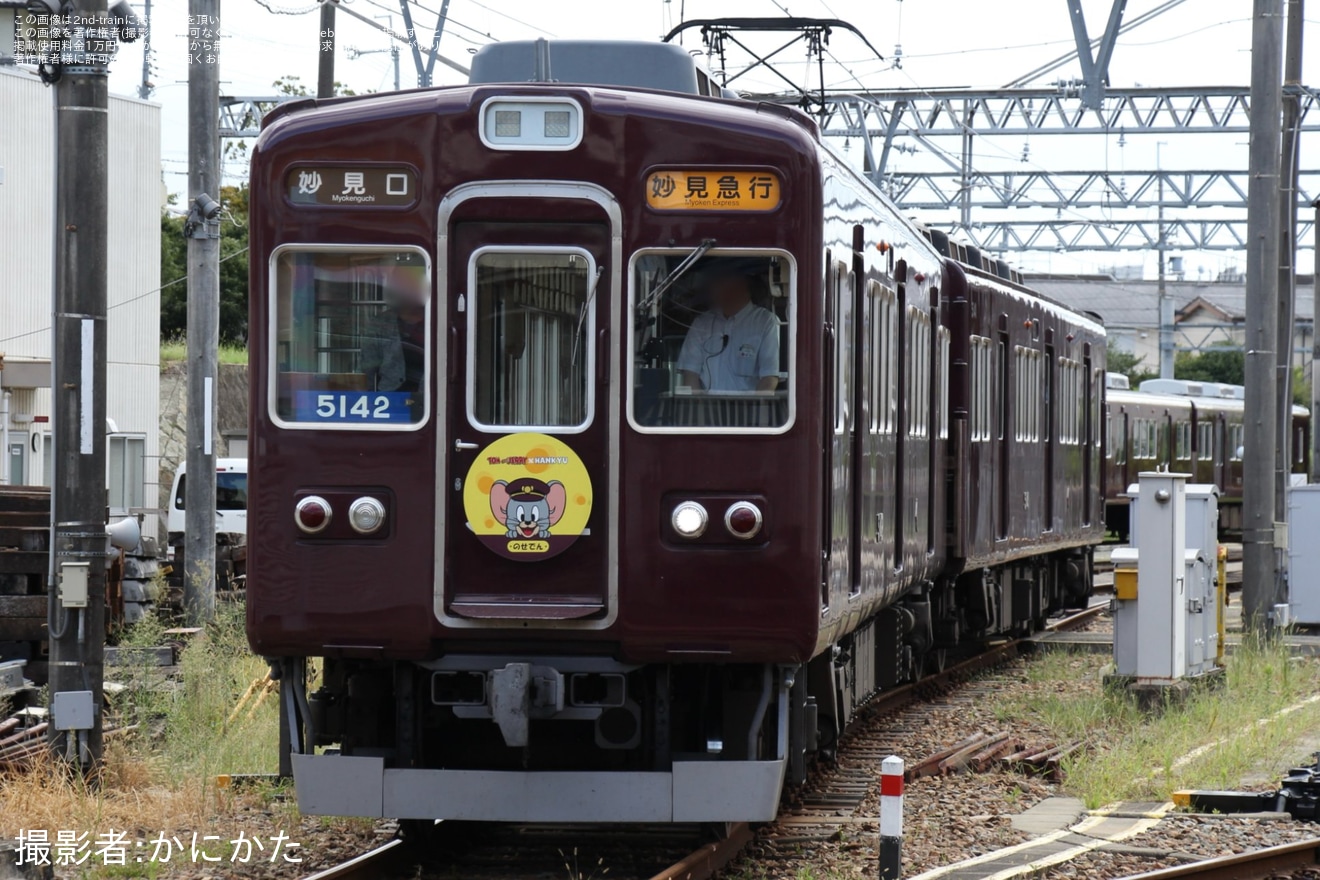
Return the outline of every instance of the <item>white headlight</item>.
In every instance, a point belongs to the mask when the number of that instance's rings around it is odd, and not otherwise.
[[[377,499],[370,497],[363,497],[354,501],[349,510],[349,522],[353,529],[359,533],[364,535],[373,533],[379,530],[385,521],[385,509],[383,504]]]
[[[671,522],[674,529],[680,536],[687,538],[695,538],[701,536],[707,527],[708,519],[707,511],[701,504],[691,501],[687,501],[679,504],[674,510],[671,517]]]

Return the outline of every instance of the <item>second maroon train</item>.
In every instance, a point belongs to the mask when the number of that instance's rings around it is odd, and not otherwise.
[[[1105,469],[1106,527],[1124,541],[1129,537],[1129,490],[1142,471],[1167,470],[1191,474],[1193,482],[1217,485],[1221,536],[1233,539],[1241,531],[1244,436],[1244,403],[1242,386],[1198,381],[1153,379],[1142,382],[1139,390],[1131,390],[1126,376],[1111,374],[1106,379]],[[1291,471],[1296,481],[1305,482],[1309,467],[1311,419],[1307,409],[1294,405],[1291,416]]]

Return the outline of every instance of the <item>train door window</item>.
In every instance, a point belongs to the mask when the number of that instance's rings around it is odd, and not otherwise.
[[[940,327],[938,331],[940,386],[938,402],[939,408],[939,419],[938,438],[947,440],[949,433],[950,348],[951,335],[948,327]]]
[[[1176,458],[1179,460],[1191,460],[1191,426],[1189,422],[1185,421],[1179,421],[1175,423],[1176,437]]]
[[[782,433],[792,424],[794,399],[793,374],[796,270],[789,255],[779,252],[714,252],[692,263],[690,250],[670,249],[640,252],[632,259],[627,362],[630,388],[628,420],[638,431],[672,433]],[[836,356],[831,370],[840,370],[852,321],[850,313],[835,323]],[[837,263],[825,274],[833,308],[845,282],[846,268]],[[842,407],[843,375],[827,389]]]
[[[984,442],[990,439],[991,386],[990,367],[991,340],[985,337],[971,336],[971,382],[969,406],[970,438],[971,442]]]
[[[1244,429],[1242,424],[1232,424],[1228,426],[1229,459],[1232,461],[1239,461],[1243,460],[1244,447]]]
[[[895,429],[897,398],[894,386],[896,375],[893,315],[896,305],[894,292],[871,280],[868,285],[872,306],[870,349],[870,367],[871,385],[869,398],[871,402],[870,429],[873,433],[891,434]]]
[[[999,388],[999,403],[996,433],[997,439],[1002,441],[1006,438],[1008,426],[1008,362],[1007,343],[1002,337],[997,344],[996,377]]]
[[[1306,462],[1306,453],[1307,441],[1305,427],[1299,424],[1294,426],[1293,451],[1293,459],[1295,465],[1304,465]]]
[[[595,339],[594,325],[596,285],[599,279],[592,255],[580,249],[512,249],[483,248],[472,254],[468,285],[472,301],[472,316],[468,324],[468,415],[473,424],[490,428],[583,429],[592,419],[593,395],[589,393],[588,378],[594,375]]]
[[[1212,459],[1213,447],[1212,434],[1213,426],[1211,422],[1207,421],[1203,418],[1197,425],[1197,453],[1198,459],[1203,460]]]
[[[852,320],[853,289],[857,277],[842,263],[837,263],[834,277],[833,294],[834,298],[836,375],[838,379],[835,385],[835,432],[841,434],[847,432],[850,421],[850,403],[852,399]]]
[[[884,408],[885,418],[884,432],[891,435],[897,432],[899,399],[898,390],[898,310],[897,296],[893,291],[885,289],[882,298],[885,304],[885,323],[884,327],[886,356],[885,361],[886,377],[884,387],[887,402]]]
[[[428,417],[431,354],[431,276],[428,256],[419,248],[318,247],[294,246],[277,250],[272,257],[271,314],[269,410],[274,421],[287,427],[386,430],[415,429]]]
[[[916,307],[909,307],[907,316],[908,350],[907,372],[905,390],[908,407],[908,437],[923,438],[929,436],[930,384],[930,317]]]

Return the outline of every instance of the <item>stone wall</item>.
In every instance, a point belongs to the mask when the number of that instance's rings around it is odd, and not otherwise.
[[[175,362],[162,365],[160,383],[160,482],[159,507],[163,512],[168,510],[174,476],[179,466],[187,457],[187,362]],[[229,457],[229,438],[247,435],[249,400],[249,373],[247,365],[221,364],[219,368],[215,447],[218,457]],[[166,518],[162,513],[160,524],[161,539],[165,540]]]

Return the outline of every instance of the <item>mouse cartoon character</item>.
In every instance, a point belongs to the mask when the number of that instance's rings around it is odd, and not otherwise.
[[[521,478],[510,483],[502,480],[494,483],[490,491],[490,506],[495,517],[507,526],[506,538],[549,538],[551,528],[562,518],[566,504],[566,490],[563,484],[557,481],[545,482],[528,478]]]

